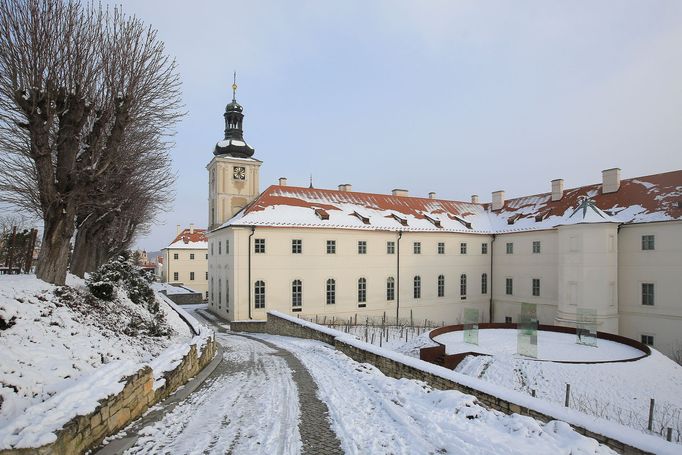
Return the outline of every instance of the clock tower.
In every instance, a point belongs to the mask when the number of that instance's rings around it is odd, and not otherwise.
[[[225,123],[224,139],[217,143],[213,152],[214,157],[207,167],[209,174],[209,230],[215,229],[231,218],[259,195],[259,169],[262,162],[252,157],[255,150],[244,141],[242,125],[244,116],[242,107],[236,100],[236,74],[235,81],[232,86],[233,94],[232,100],[226,107],[224,115]]]

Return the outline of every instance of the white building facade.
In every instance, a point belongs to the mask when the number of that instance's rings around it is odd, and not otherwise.
[[[185,229],[178,228],[177,236],[167,247],[162,250],[163,258],[163,266],[161,270],[161,281],[171,284],[184,286],[198,292],[203,296],[204,300],[208,299],[209,288],[208,283],[209,279],[208,272],[208,244],[205,229],[198,229],[192,225]]]
[[[253,150],[244,142],[241,130],[242,108],[233,100],[226,109],[226,139],[217,144],[209,169],[209,199],[208,268],[209,310],[229,320],[264,319],[269,309],[309,317],[362,318],[366,316],[440,323],[462,323],[464,309],[478,309],[481,322],[516,322],[522,303],[536,303],[540,323],[574,326],[580,308],[596,310],[598,330],[619,334],[651,344],[669,356],[682,345],[682,170],[621,181],[619,169],[604,170],[601,183],[565,190],[561,179],[552,181],[549,193],[505,200],[504,191],[494,192],[490,203],[480,203],[477,195],[469,202],[441,200],[431,193],[428,198],[412,197],[404,190],[395,190],[389,195],[354,192],[349,184],[332,190],[288,186],[286,179],[258,194],[258,174],[261,162],[252,158]]]

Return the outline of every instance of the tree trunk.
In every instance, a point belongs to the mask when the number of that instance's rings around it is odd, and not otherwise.
[[[36,276],[44,281],[58,285],[64,285],[68,268],[70,248],[70,243],[74,230],[75,209],[71,206],[74,204],[54,204],[44,215],[44,233],[36,270]]]
[[[101,247],[100,243],[96,240],[90,228],[86,227],[81,227],[76,235],[73,252],[69,268],[72,273],[82,278],[85,278],[85,274],[96,270],[98,266],[96,262],[97,250]]]

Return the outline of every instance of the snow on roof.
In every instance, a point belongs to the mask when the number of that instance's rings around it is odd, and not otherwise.
[[[484,204],[436,199],[275,185],[268,187],[256,200],[220,227],[238,226],[299,227],[421,232],[499,233],[548,229],[568,224],[603,222],[636,223],[682,219],[682,170],[623,180],[618,191],[606,194],[601,193],[601,183],[565,190],[560,201],[551,201],[551,192],[506,200],[501,210],[491,211],[491,204]],[[576,210],[587,197],[591,202],[589,209],[581,212]]]
[[[208,240],[206,236],[206,230],[194,228],[195,229],[185,229],[181,231],[166,249],[208,249]]]

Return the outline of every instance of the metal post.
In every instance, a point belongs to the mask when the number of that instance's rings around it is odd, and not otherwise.
[[[655,403],[655,399],[651,398],[650,401],[649,417],[648,422],[648,430],[652,432],[653,426],[653,420]]]
[[[565,403],[565,407],[569,407],[570,391],[570,384],[566,384]]]

